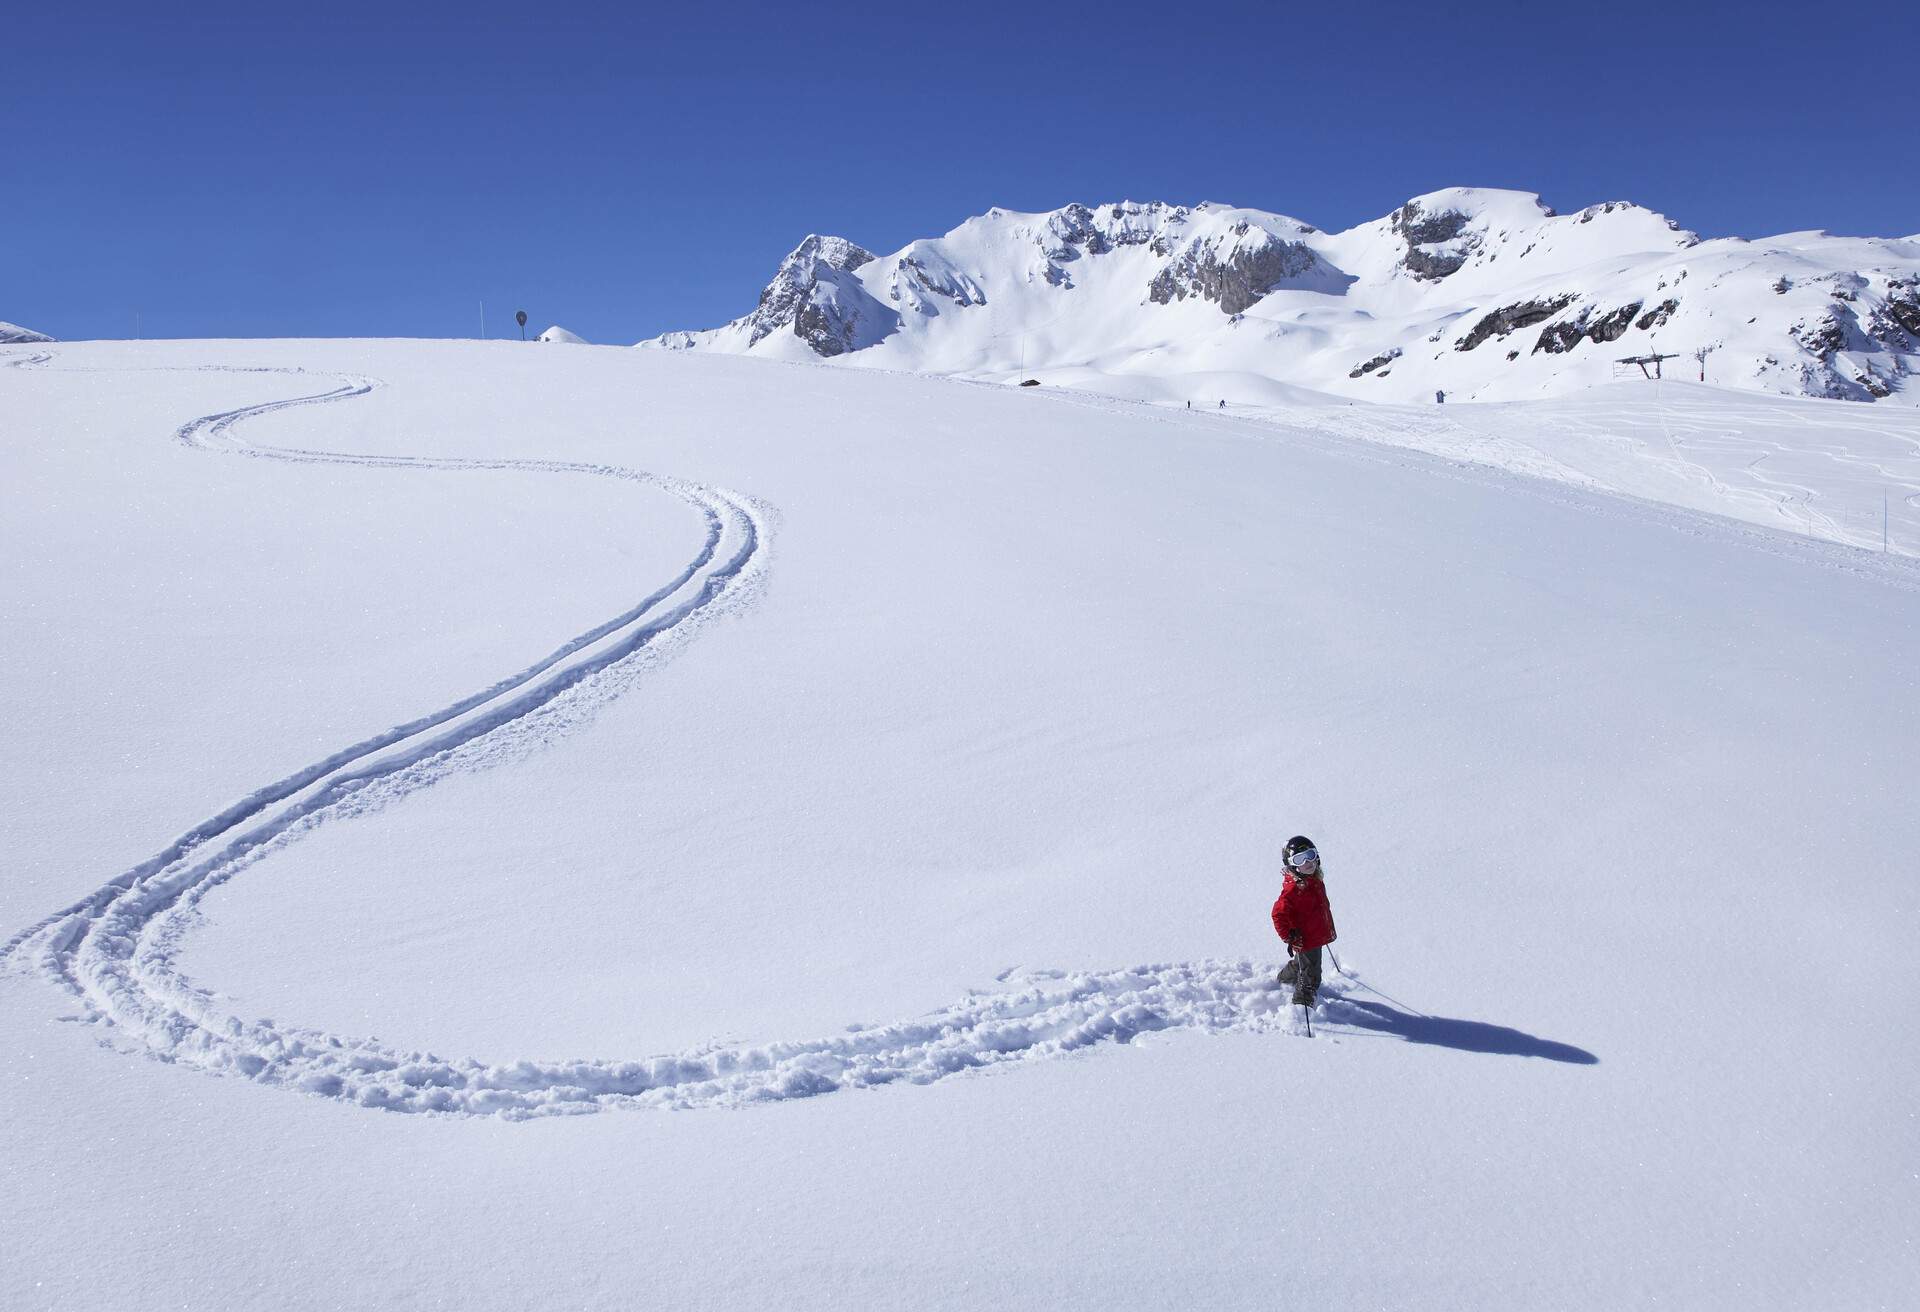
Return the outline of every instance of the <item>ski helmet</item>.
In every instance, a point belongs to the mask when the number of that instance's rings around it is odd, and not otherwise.
[[[1302,835],[1296,835],[1288,840],[1285,846],[1283,856],[1289,858],[1299,852],[1315,848],[1315,844],[1308,838]]]

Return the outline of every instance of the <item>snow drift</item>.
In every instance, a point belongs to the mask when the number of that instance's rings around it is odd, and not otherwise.
[[[1530,192],[1456,187],[1416,197],[1383,218],[1334,234],[1278,214],[1229,206],[1123,202],[1027,214],[997,209],[883,257],[838,237],[810,236],[784,260],[753,311],[716,330],[664,333],[641,346],[813,359],[1002,380],[1039,373],[1043,380],[1130,394],[1129,375],[1189,382],[1189,400],[1221,390],[1198,375],[1274,382],[1370,400],[1518,399],[1574,392],[1619,375],[1622,357],[1666,354],[1665,374],[1790,395],[1920,403],[1920,241],[1838,237],[1819,232],[1703,241],[1663,215],[1619,201],[1560,216]]]

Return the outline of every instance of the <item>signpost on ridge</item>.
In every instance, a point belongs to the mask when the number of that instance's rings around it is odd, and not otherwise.
[[[528,318],[526,311],[522,310],[518,310],[515,317],[520,328],[522,341],[526,340],[525,328]]]

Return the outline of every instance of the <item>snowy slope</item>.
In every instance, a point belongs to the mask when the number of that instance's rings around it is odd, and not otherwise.
[[[17,344],[46,343],[55,340],[49,336],[10,323],[0,322],[0,344]]]
[[[1333,235],[1281,215],[1211,204],[1190,207],[1127,202],[1034,214],[995,210],[882,258],[839,238],[810,236],[784,261],[753,312],[717,330],[668,333],[642,346],[757,354],[992,379],[1034,375],[1127,394],[1134,376],[1189,381],[1192,397],[1220,396],[1219,381],[1272,382],[1367,400],[1430,401],[1439,389],[1458,399],[1502,400],[1566,394],[1615,378],[1620,357],[1668,352],[1669,375],[1782,394],[1920,403],[1909,378],[1920,363],[1920,242],[1797,233],[1763,240],[1700,240],[1661,215],[1618,201],[1559,216],[1530,193],[1458,187],[1416,197],[1387,217]]]
[[[516,343],[300,342],[59,345],[0,372],[0,594],[3,686],[0,1018],[1,1304],[10,1307],[932,1307],[1272,1306],[1283,1283],[1352,1307],[1899,1307],[1912,1287],[1916,963],[1908,924],[1920,578],[1911,562],[1410,451],[1336,424],[1400,422],[1393,407],[1322,407],[1293,424],[894,374],[652,352],[527,352]],[[1295,1035],[1267,987],[1277,845],[1302,830],[1326,850],[1343,965],[1313,1040]],[[1879,411],[1697,390],[1684,400],[1694,430],[1816,416],[1821,442],[1863,450]],[[1516,443],[1536,411],[1566,432],[1642,432],[1646,414],[1600,390],[1553,406],[1493,408]]]
[[[585,339],[558,325],[553,325],[539,335],[537,340],[548,343],[585,344]]]
[[[1545,401],[1458,405],[1332,404],[1275,388],[1250,386],[1244,378],[1208,379],[1233,399],[1224,417],[1270,421],[1284,432],[1306,427],[1336,437],[1375,442],[1736,519],[1754,525],[1873,551],[1920,555],[1920,409],[1879,407],[1869,411],[1841,402],[1769,395],[1674,380],[1615,382]],[[1133,379],[1129,390],[1136,401],[1174,405],[1195,380]],[[1067,375],[1062,384],[1104,393],[1116,390],[1106,378]]]

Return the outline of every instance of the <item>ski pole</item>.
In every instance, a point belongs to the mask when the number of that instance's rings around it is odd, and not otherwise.
[[[1308,985],[1317,987],[1318,979],[1310,979],[1308,972],[1311,959],[1304,945],[1296,954],[1295,958],[1297,971],[1295,988],[1297,992],[1302,987]],[[1311,1001],[1301,1006],[1301,1012],[1308,1038],[1313,1037],[1311,1018]]]

